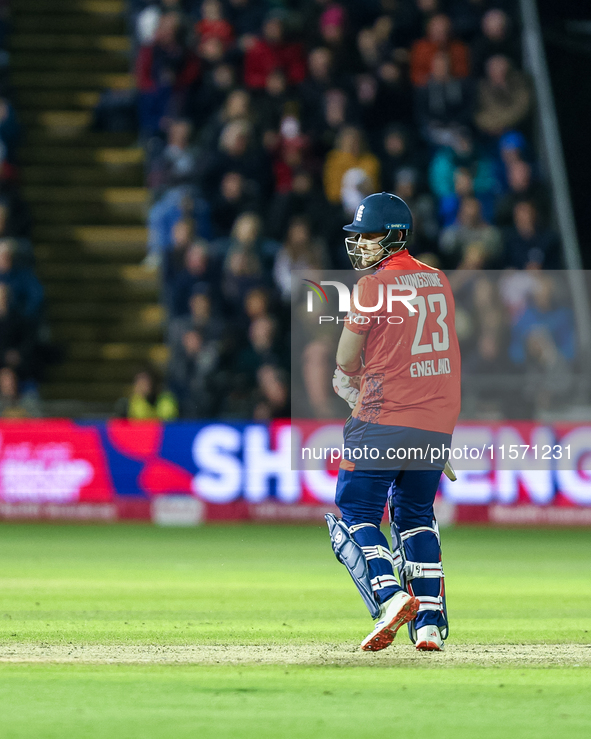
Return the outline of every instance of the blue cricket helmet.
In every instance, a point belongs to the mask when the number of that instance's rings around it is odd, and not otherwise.
[[[357,234],[368,233],[384,233],[385,237],[378,242],[381,247],[381,252],[371,255],[372,263],[366,266],[362,266],[362,261],[368,261],[368,255],[363,253],[363,245],[359,243],[359,236],[345,239],[347,251],[354,268],[360,271],[374,267],[389,256],[405,247],[413,228],[413,221],[411,212],[407,204],[399,197],[391,193],[383,192],[370,195],[363,199],[356,211],[352,223],[345,226],[343,230]],[[399,231],[405,231],[403,240],[399,240]]]

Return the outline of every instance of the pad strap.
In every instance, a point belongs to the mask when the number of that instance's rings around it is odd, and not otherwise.
[[[434,534],[437,538],[438,541],[440,541],[439,532],[437,528],[425,527],[416,527],[418,528],[409,529],[401,533],[401,538],[403,542],[412,537],[420,533],[426,532]]]
[[[359,530],[363,528],[370,527],[375,528],[379,528],[373,524],[369,523],[363,523],[359,524],[353,525],[348,528],[350,534],[352,534]]]
[[[407,580],[411,580],[417,578],[438,579],[444,576],[442,565],[441,563],[431,563],[413,562],[407,561],[404,565],[404,573]]]
[[[439,596],[436,597],[420,595],[414,596],[419,600],[420,604],[419,611],[443,611],[443,598]]]
[[[395,556],[388,548],[379,545],[373,546],[363,546],[362,549],[365,556],[366,560],[377,559],[379,558],[384,559],[391,563],[393,567],[399,567],[402,563],[402,558],[398,552]]]
[[[398,587],[398,583],[396,579],[393,575],[385,574],[383,575],[379,575],[371,579],[371,587],[374,592],[384,588],[394,587]]]

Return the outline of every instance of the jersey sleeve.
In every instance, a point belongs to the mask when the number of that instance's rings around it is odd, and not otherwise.
[[[376,306],[379,299],[379,283],[370,274],[360,279],[357,285],[352,289],[350,308],[347,319],[346,327],[351,331],[358,334],[366,334],[372,329],[374,312],[361,311],[359,307]],[[355,304],[355,287],[357,287],[357,305]]]

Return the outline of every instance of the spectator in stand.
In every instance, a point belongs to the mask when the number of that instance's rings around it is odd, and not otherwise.
[[[277,341],[278,325],[276,320],[267,315],[258,317],[251,321],[248,331],[248,343],[237,356],[237,370],[247,376],[250,384],[254,386],[258,369],[265,364],[279,364],[279,358],[277,352]]]
[[[412,84],[418,87],[426,85],[432,70],[434,57],[439,51],[448,54],[451,75],[459,80],[467,77],[470,71],[469,62],[469,54],[467,46],[462,42],[451,37],[451,21],[445,14],[437,14],[430,19],[427,25],[427,35],[413,44],[410,57],[410,75]]]
[[[222,294],[229,313],[236,314],[242,304],[247,293],[254,288],[264,286],[265,282],[263,269],[260,258],[251,250],[236,245],[229,251],[224,263],[222,282]]]
[[[392,124],[386,128],[383,137],[382,149],[380,158],[382,175],[382,184],[385,190],[391,190],[394,186],[398,171],[402,169],[422,169],[422,163],[414,148],[408,131],[405,127],[398,124]]]
[[[282,240],[287,231],[288,225],[292,218],[296,216],[302,216],[306,218],[310,225],[311,232],[319,236],[323,236],[326,225],[325,210],[322,194],[319,190],[311,173],[306,170],[300,170],[294,173],[290,191],[283,193],[277,193],[273,199],[267,217],[267,233],[273,240]]]
[[[400,124],[409,125],[412,121],[412,87],[409,83],[407,76],[401,64],[388,60],[377,69],[377,90],[374,104],[368,113],[376,118],[374,126],[378,126],[382,129],[396,121]]]
[[[245,120],[235,120],[226,123],[220,135],[217,150],[209,154],[207,161],[204,165],[204,173],[201,183],[205,197],[212,198],[219,189],[222,179],[227,172],[238,172],[255,188],[257,196],[264,197],[271,191],[272,175],[270,158],[266,153],[253,139],[253,126]]]
[[[190,320],[181,325],[180,320],[171,329],[170,345],[171,356],[168,368],[168,377],[170,385],[178,398],[182,417],[195,418],[210,418],[214,413],[218,402],[214,388],[214,376],[219,364],[220,354],[220,338],[213,336],[210,328],[198,318],[195,323]]]
[[[475,243],[480,244],[484,253],[483,266],[492,267],[499,265],[502,254],[502,241],[499,229],[486,223],[482,216],[482,207],[479,201],[473,197],[465,197],[461,204],[456,223],[444,229],[441,234],[440,241],[440,252],[447,268],[454,268],[463,260],[467,248]]]
[[[241,214],[247,211],[256,211],[258,207],[257,199],[253,191],[252,183],[247,181],[239,172],[227,172],[221,181],[219,191],[212,201],[211,217],[214,236],[218,238],[229,236],[234,223]]]
[[[269,317],[271,312],[269,291],[265,288],[259,287],[255,287],[246,293],[242,309],[243,316],[246,318],[245,331],[254,320],[263,317]]]
[[[365,131],[372,147],[378,148],[384,128],[394,120],[401,122],[408,120],[409,116],[412,112],[412,98],[411,89],[401,72],[400,66],[388,61],[381,65],[375,74],[365,73],[357,75],[353,78],[354,88],[354,96],[352,100],[355,118],[361,129]]]
[[[204,0],[201,5],[201,19],[195,26],[195,30],[198,37],[200,45],[206,43],[211,39],[217,39],[222,45],[225,52],[233,45],[234,38],[234,32],[232,26],[224,17],[223,6],[219,0]]]
[[[510,357],[516,365],[525,364],[529,357],[535,362],[549,367],[561,359],[560,368],[564,370],[564,361],[569,362],[576,357],[576,336],[573,315],[571,309],[560,305],[556,299],[555,290],[551,278],[541,275],[529,306],[517,320],[513,327],[510,351]]]
[[[229,21],[235,31],[237,37],[237,46],[243,52],[247,51],[256,43],[256,38],[263,23],[266,10],[266,4],[260,0],[228,0],[227,4],[228,18]]]
[[[289,376],[285,370],[271,364],[265,364],[259,368],[257,375],[258,397],[253,412],[253,420],[262,421],[276,419],[288,419],[290,415],[289,388]]]
[[[219,142],[221,134],[228,123],[235,122],[244,122],[249,128],[252,122],[251,103],[251,96],[246,90],[240,89],[234,89],[228,93],[223,106],[217,111],[203,128],[201,134],[201,138],[204,148],[210,148],[215,146]]]
[[[383,63],[391,57],[392,48],[389,43],[389,38],[392,27],[392,19],[388,16],[382,16],[377,19],[372,27],[363,28],[357,33],[356,41],[362,69],[373,72]]]
[[[507,230],[505,237],[505,262],[508,266],[520,269],[542,268],[549,269],[560,269],[560,245],[556,234],[551,230],[540,225],[537,211],[534,203],[525,200],[516,203],[513,209],[513,227]]]
[[[153,43],[155,38],[162,15],[168,12],[178,12],[183,18],[182,5],[182,0],[161,0],[154,2],[148,1],[146,5],[137,15],[135,27],[135,40],[141,45],[148,45]]]
[[[532,98],[529,82],[525,74],[513,68],[511,62],[506,56],[497,55],[488,59],[486,63],[486,76],[479,81],[477,101],[477,109],[474,120],[476,125],[481,132],[496,139],[509,130],[524,124],[531,110]]]
[[[331,53],[334,69],[344,76],[359,71],[359,59],[352,41],[346,32],[346,18],[344,8],[336,3],[328,2],[319,19],[318,28],[320,37],[316,39],[317,43],[329,49]]]
[[[528,161],[527,151],[528,147],[525,137],[521,132],[513,130],[502,135],[498,141],[498,155],[495,165],[497,172],[497,177],[501,185],[501,191],[506,191],[508,186],[508,171],[511,164],[517,161]]]
[[[13,239],[2,239],[0,243],[0,283],[7,285],[9,289],[12,305],[22,318],[34,325],[38,325],[41,318],[44,301],[44,291],[39,281],[31,269],[14,267],[14,255],[16,244]]]
[[[188,303],[190,311],[186,314],[180,315],[171,320],[168,333],[169,343],[174,346],[180,342],[184,333],[189,330],[198,331],[206,341],[218,341],[222,339],[226,328],[225,322],[220,313],[219,308],[212,300],[212,294],[214,289],[209,282],[199,282],[194,285]]]
[[[425,140],[435,146],[446,146],[450,144],[458,126],[468,125],[473,115],[472,106],[473,99],[471,86],[468,80],[455,78],[451,75],[449,57],[446,52],[438,52],[433,55],[431,73],[426,84],[416,89],[415,98],[415,117]]]
[[[205,240],[211,239],[210,207],[207,201],[196,196],[194,188],[186,188],[178,187],[170,190],[150,208],[148,216],[148,253],[143,265],[149,269],[156,269],[160,266],[164,254],[174,248],[175,243],[174,232],[175,225],[181,220],[191,221],[193,234]]]
[[[475,143],[469,129],[459,129],[451,139],[451,145],[437,150],[429,166],[429,182],[431,191],[439,198],[449,195],[453,195],[455,191],[455,173],[458,167],[463,167],[468,169],[473,179],[474,192],[480,196],[484,194],[496,195],[500,191],[501,187],[495,162],[483,153]]]
[[[335,148],[328,153],[325,162],[323,176],[325,195],[330,204],[338,204],[341,200],[343,181],[346,172],[353,168],[362,170],[367,176],[368,180],[367,188],[371,192],[378,191],[380,179],[380,163],[376,156],[367,150],[362,133],[357,127],[348,126],[341,129],[338,136]]]
[[[305,61],[301,44],[285,41],[285,31],[283,22],[277,14],[273,12],[266,20],[262,29],[262,36],[246,52],[244,63],[244,81],[247,87],[254,90],[264,89],[269,75],[273,70],[280,69],[284,72],[289,85],[298,85],[305,79],[306,73]]]
[[[468,167],[457,167],[454,173],[454,192],[450,194],[444,195],[439,199],[439,220],[442,227],[446,227],[452,225],[456,219],[462,202],[465,197],[475,196],[481,204],[484,219],[488,222],[493,222],[494,218],[494,208],[495,200],[493,195],[489,192],[475,194],[474,189],[474,180]]]
[[[304,169],[309,162],[309,155],[310,143],[308,138],[301,133],[301,127],[299,119],[295,114],[297,110],[286,109],[285,114],[281,121],[279,134],[274,149],[274,161],[273,165],[275,182],[275,193],[285,193],[291,190],[295,173]]]
[[[317,47],[308,54],[308,75],[299,88],[299,96],[302,106],[302,117],[305,131],[318,133],[322,128],[324,119],[321,112],[324,102],[324,95],[335,86],[335,76],[333,66],[333,59],[331,51],[325,47]]]
[[[495,212],[495,222],[501,227],[511,226],[513,218],[513,209],[518,202],[527,200],[535,204],[537,213],[541,215],[548,213],[549,209],[549,203],[546,189],[541,183],[533,181],[531,164],[519,159],[510,163],[507,168],[507,174],[509,190],[498,199]]]
[[[186,252],[193,240],[195,235],[194,230],[195,226],[194,222],[190,217],[185,215],[180,217],[174,224],[171,231],[171,238],[170,243],[167,243],[167,248],[164,252],[163,267],[163,275],[165,276],[170,268],[175,269],[183,263]]]
[[[37,331],[35,325],[24,317],[15,307],[11,299],[8,285],[0,282],[0,365],[12,368],[21,380],[29,380],[39,375],[39,363],[36,351],[37,339]]]
[[[13,419],[30,418],[39,418],[42,416],[38,396],[32,391],[21,393],[16,372],[10,367],[3,367],[0,371],[0,417]]]
[[[165,263],[164,283],[165,295],[170,317],[185,316],[190,312],[190,299],[196,287],[206,285],[211,292],[218,292],[221,274],[221,266],[218,259],[211,256],[206,243],[197,241],[191,244],[188,248],[184,249],[177,254],[171,253]],[[221,308],[218,303],[216,309]]]
[[[519,45],[512,31],[511,24],[507,15],[504,11],[498,8],[493,8],[484,14],[481,25],[482,35],[478,36],[472,44],[471,51],[473,73],[480,78],[485,72],[486,61],[492,56],[501,55],[507,58],[515,65],[519,63],[520,50]]]
[[[0,97],[0,141],[4,148],[4,156],[5,166],[14,165],[19,135],[19,127],[15,111],[12,105],[8,99]],[[2,177],[6,180],[6,174]]]
[[[287,92],[287,81],[282,70],[277,69],[271,72],[267,78],[265,89],[265,94],[257,100],[256,111],[257,124],[263,135],[263,140],[269,131],[275,132],[279,130],[282,118],[290,101],[290,97]]]
[[[213,118],[214,114],[221,108],[229,93],[236,84],[236,72],[234,67],[227,63],[221,63],[214,66],[209,70],[204,71],[201,83],[189,97],[186,108],[188,118],[192,121],[196,128],[200,129],[208,121]]]
[[[174,11],[161,15],[153,42],[140,48],[136,63],[136,82],[139,93],[139,114],[141,135],[147,138],[160,132],[164,116],[183,115],[188,89],[197,82],[200,70],[198,57],[186,46],[180,15]]]
[[[260,262],[260,266],[269,274],[270,268],[279,248],[279,244],[273,240],[266,238],[263,232],[262,218],[254,212],[244,212],[234,222],[229,238],[220,239],[212,244],[212,250],[215,254],[225,257],[232,251],[247,252],[252,253]]]
[[[308,221],[304,218],[295,216],[290,222],[286,238],[276,257],[273,270],[273,277],[282,299],[285,303],[289,303],[291,298],[291,291],[292,271],[297,270],[307,270],[320,269],[326,265],[325,247],[319,239],[313,238]]]
[[[161,153],[155,156],[149,164],[148,179],[148,186],[159,193],[166,188],[189,184],[194,180],[197,172],[197,151],[190,143],[192,131],[190,121],[178,119],[169,121],[167,128],[167,143]]]
[[[151,369],[146,369],[137,373],[134,379],[130,397],[120,399],[116,405],[116,416],[138,420],[158,419],[164,421],[174,420],[178,415],[178,409],[176,399],[170,391],[161,390],[155,374]]]
[[[346,123],[353,118],[353,107],[350,97],[345,90],[338,88],[330,88],[324,95],[321,107],[318,112],[316,139],[318,153],[322,158],[326,157],[327,152],[335,146],[340,131]]]

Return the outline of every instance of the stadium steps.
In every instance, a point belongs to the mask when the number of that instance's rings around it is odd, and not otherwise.
[[[112,133],[92,130],[94,109],[104,89],[133,90],[133,77],[130,71],[130,44],[123,0],[13,0],[11,7],[11,81],[17,113],[24,129],[19,156],[21,191],[33,215],[32,235],[38,273],[46,289],[48,319],[54,342],[62,347],[62,361],[50,368],[41,390],[51,409],[73,409],[82,416],[111,410],[115,401],[128,392],[133,375],[147,363],[163,366],[168,356],[162,341],[163,310],[159,303],[159,276],[140,265],[146,252],[148,192],[144,187],[144,157],[135,133]]]
[[[69,243],[39,244],[34,248],[38,262],[49,261],[66,264],[73,260],[77,263],[81,258],[89,264],[100,263],[118,263],[127,264],[140,261],[145,254],[145,245],[114,243],[83,244]]]
[[[121,303],[134,302],[141,300],[159,300],[159,288],[148,283],[138,282],[123,283],[116,280],[91,280],[76,279],[76,281],[54,280],[46,280],[46,295],[49,300],[61,300],[74,303],[88,301],[105,303],[111,301],[117,301]]]
[[[115,382],[122,383],[129,382],[129,378],[142,369],[147,362],[143,359],[129,359],[118,357],[103,357],[102,361],[95,358],[84,360],[74,359],[69,355],[61,366],[50,368],[47,374],[50,381],[54,381],[62,383],[69,382],[80,385],[84,383]]]
[[[76,166],[85,165],[100,165],[122,166],[142,164],[144,160],[144,152],[142,148],[102,147],[71,147],[63,146],[58,148],[43,146],[30,146],[25,150],[21,152],[20,160],[23,164],[34,163],[40,163],[57,165],[64,164]]]
[[[108,220],[115,224],[126,224],[131,217],[141,217],[146,208],[135,205],[111,205],[99,203],[78,203],[64,205],[57,203],[55,204],[31,204],[31,211],[34,221],[42,221],[46,223],[60,223],[66,220],[83,218],[97,222]]]
[[[106,186],[116,183],[122,186],[133,186],[143,179],[143,168],[139,165],[122,165],[115,172],[111,166],[103,165],[80,167],[68,165],[22,165],[21,170],[23,182],[30,184],[83,185],[101,185]]]
[[[27,3],[22,0],[14,0],[11,4],[11,25],[13,34],[71,34],[88,35],[90,28],[96,35],[126,35],[126,26],[125,19],[122,13],[112,12],[86,12],[81,8],[75,8],[69,12],[63,5],[63,0],[56,1],[50,0],[46,8],[40,12],[26,7]],[[55,52],[61,51],[61,47],[55,46]]]
[[[142,187],[128,187],[124,188],[116,187],[111,188],[83,187],[25,186],[21,189],[29,202],[36,203],[95,203],[115,206],[128,205],[147,205],[149,199],[147,190]]]
[[[58,377],[53,382],[49,382],[44,386],[43,401],[50,401],[48,408],[52,408],[51,400],[56,404],[52,407],[64,408],[70,408],[76,403],[77,412],[76,417],[85,418],[94,418],[112,415],[113,411],[113,398],[122,398],[130,391],[128,382],[106,380],[77,382],[73,381],[60,382]],[[85,411],[88,407],[93,408],[91,412]],[[47,410],[46,416],[51,411]],[[55,402],[59,400],[59,405]]]
[[[15,96],[15,101],[20,110],[40,109],[83,109],[94,108],[99,101],[100,95],[98,91],[87,92],[83,91],[53,90],[47,91],[35,89],[21,89]]]
[[[70,141],[64,140],[62,136],[57,136],[51,129],[43,128],[37,129],[30,129],[24,132],[22,149],[27,149],[32,146],[43,147],[50,147],[59,143],[60,146],[72,148],[74,146],[82,148],[97,147],[132,147],[136,141],[136,137],[128,133],[116,133],[86,130],[74,137]]]
[[[70,71],[46,72],[44,67],[42,72],[26,71],[14,72],[11,76],[12,83],[15,88],[32,89],[62,88],[72,91],[78,90],[89,91],[94,91],[106,88],[119,89],[131,89],[134,85],[133,77],[130,73],[86,72]],[[41,56],[46,56],[47,51]]]
[[[117,35],[97,35],[88,33],[79,35],[23,33],[11,38],[11,47],[13,51],[30,50],[36,53],[45,50],[53,50],[57,48],[62,50],[85,51],[96,49],[100,51],[129,52],[131,48],[131,42],[128,37]]]
[[[67,71],[74,69],[81,71],[94,71],[97,67],[106,72],[128,72],[129,64],[125,53],[114,54],[114,52],[95,50],[82,52],[74,51],[63,53],[50,53],[49,49],[44,55],[44,70],[49,71]],[[39,65],[39,52],[23,52],[19,51],[11,54],[10,61],[11,69],[16,71],[37,69]]]

